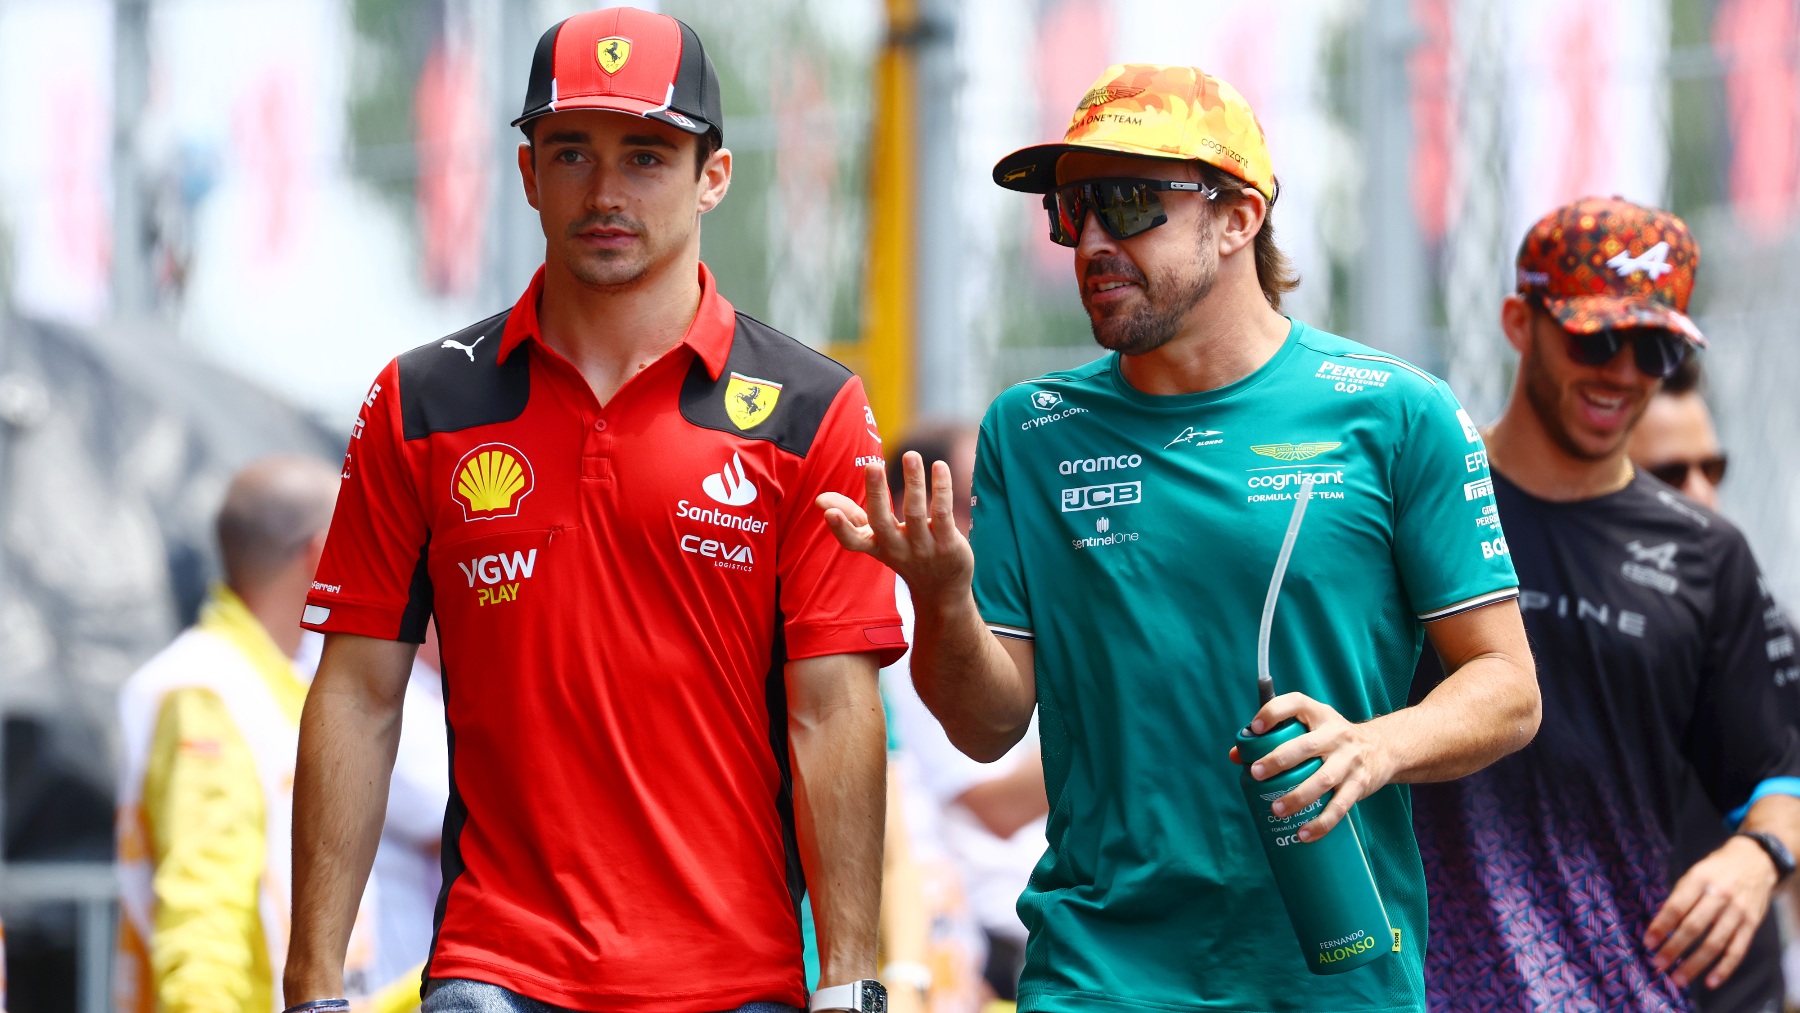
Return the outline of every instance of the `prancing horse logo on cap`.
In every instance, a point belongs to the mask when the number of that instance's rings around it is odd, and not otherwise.
[[[610,75],[618,73],[630,58],[632,44],[629,40],[619,37],[610,37],[599,40],[597,44],[597,61],[602,70]]]

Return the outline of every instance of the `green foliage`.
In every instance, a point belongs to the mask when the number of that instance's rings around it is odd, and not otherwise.
[[[1686,218],[1721,201],[1724,196],[1724,168],[1728,161],[1728,124],[1720,68],[1712,51],[1711,36],[1715,4],[1710,0],[1670,0],[1669,15],[1671,33],[1669,202],[1671,211]]]

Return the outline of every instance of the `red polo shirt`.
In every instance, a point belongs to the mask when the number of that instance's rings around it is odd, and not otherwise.
[[[435,614],[442,646],[453,781],[444,839],[446,878],[428,976],[480,979],[552,1004],[580,1009],[699,1013],[758,1000],[803,1003],[801,945],[795,907],[802,886],[793,829],[782,665],[795,658],[874,651],[887,665],[904,650],[889,574],[872,558],[840,549],[813,503],[824,490],[862,498],[862,462],[880,458],[880,442],[860,381],[841,365],[731,308],[702,266],[703,301],[682,343],[634,377],[603,407],[574,367],[541,341],[537,313],[542,271],[510,311],[399,357],[380,374],[354,427],[330,538],[308,601],[304,624],[319,631],[418,641]]]

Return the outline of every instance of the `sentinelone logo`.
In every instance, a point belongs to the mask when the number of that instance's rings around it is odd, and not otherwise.
[[[1078,550],[1093,548],[1120,546],[1136,543],[1141,537],[1139,533],[1134,531],[1112,531],[1110,518],[1102,516],[1095,520],[1095,536],[1079,536],[1071,540],[1072,547]]]

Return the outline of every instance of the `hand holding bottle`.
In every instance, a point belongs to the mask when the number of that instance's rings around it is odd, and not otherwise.
[[[1355,803],[1390,783],[1394,768],[1387,756],[1377,722],[1354,724],[1328,705],[1299,693],[1280,694],[1258,711],[1250,727],[1258,735],[1293,717],[1309,729],[1305,734],[1279,746],[1251,766],[1250,775],[1259,782],[1297,766],[1312,757],[1319,757],[1323,766],[1296,789],[1271,806],[1278,816],[1299,812],[1332,791],[1333,797],[1321,814],[1299,830],[1301,841],[1316,841],[1334,828]],[[1235,747],[1231,751],[1232,762],[1241,762]]]

